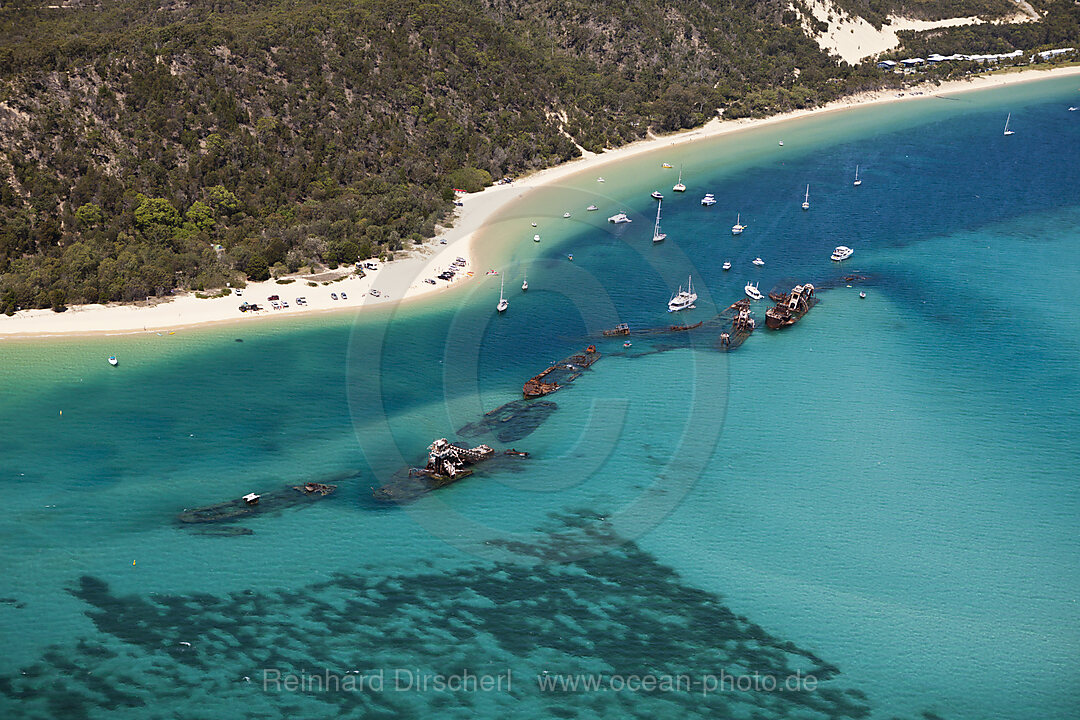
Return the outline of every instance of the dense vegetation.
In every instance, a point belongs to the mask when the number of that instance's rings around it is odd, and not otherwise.
[[[336,265],[423,241],[447,215],[453,189],[573,158],[581,146],[593,150],[625,143],[651,130],[669,131],[698,125],[721,111],[725,117],[767,114],[815,104],[883,82],[874,68],[853,69],[827,56],[803,34],[782,0],[615,0],[605,3],[568,0],[270,0],[108,1],[97,7],[35,10],[23,1],[0,9],[0,309],[141,298],[178,288],[201,289],[316,264]]]
[[[988,19],[999,18],[1014,15],[1019,11],[1018,6],[1010,0],[834,0],[834,4],[849,14],[861,17],[878,29],[887,24],[889,16],[927,20],[939,20],[948,18],[977,16]]]
[[[1080,47],[1080,4],[1071,0],[1048,0],[1038,9],[1043,15],[1042,21],[1001,25],[986,24],[963,26],[922,32],[902,31],[897,34],[902,43],[901,48],[890,56],[903,57],[919,56],[923,57],[934,52],[946,55],[955,53],[970,54],[984,54],[1007,53],[1022,49],[1025,53],[1046,49],[1065,47]]]

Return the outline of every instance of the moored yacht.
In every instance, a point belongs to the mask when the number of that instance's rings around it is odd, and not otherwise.
[[[608,218],[608,221],[617,224],[628,223],[632,222],[625,212],[621,212]]]
[[[725,272],[726,271],[730,270],[732,266],[730,261],[725,261],[723,264],[722,268]]]
[[[694,304],[699,296],[693,291],[692,278],[688,278],[688,286],[687,290],[683,290],[681,286],[676,294],[673,295],[668,304],[668,312],[675,312],[694,307]]]
[[[803,210],[808,210],[810,206],[808,199],[809,191],[809,185],[807,185],[805,198],[801,206]]]
[[[586,208],[587,211],[595,211],[599,208],[595,205],[591,205]]]
[[[859,179],[858,173],[859,169],[859,165],[857,165],[856,169],[855,178],[853,184],[853,186],[859,186],[862,184],[862,180]]]
[[[715,205],[717,201],[712,193],[708,193],[701,199],[701,205],[706,206],[710,206]]]
[[[765,263],[765,261],[759,257],[757,257],[751,262],[756,266],[763,266]]]
[[[525,270],[524,279],[521,287],[522,291],[527,291],[528,289],[527,273],[527,269]]]
[[[662,200],[663,199],[663,195],[658,190],[651,193],[651,197],[658,200]]]
[[[753,284],[748,282],[744,288],[744,291],[747,296],[753,300],[759,300],[763,299],[763,296],[758,289],[757,284]]]
[[[673,187],[673,191],[678,192],[685,192],[686,188],[685,184],[682,183],[681,178],[681,169],[680,171],[679,178],[677,183]]]
[[[666,233],[661,232],[660,223],[662,201],[659,201],[657,208],[657,213],[654,228],[654,234],[652,240],[653,243],[658,243],[664,241],[667,237]]]
[[[733,235],[738,235],[742,234],[746,226],[741,224],[741,214],[737,214],[737,221],[735,225],[733,225],[731,231]]]
[[[501,276],[500,289],[500,299],[497,305],[497,311],[500,313],[504,312],[508,307],[508,302],[503,293],[504,285],[504,276]]]
[[[855,252],[852,248],[845,246],[837,246],[834,251],[831,257],[831,260],[839,262],[847,259]]]

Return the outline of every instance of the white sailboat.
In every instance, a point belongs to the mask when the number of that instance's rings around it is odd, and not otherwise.
[[[737,214],[737,221],[735,225],[733,225],[731,231],[733,235],[738,235],[742,234],[746,226],[741,224],[741,214]]]
[[[666,233],[662,233],[660,227],[660,221],[662,201],[658,203],[656,220],[654,227],[653,243],[658,243],[664,241],[667,237]]]
[[[809,190],[809,185],[807,185],[805,198],[801,206],[804,211],[809,209],[810,205],[808,200]]]
[[[521,288],[523,292],[528,290],[527,272],[526,268],[523,282]]]
[[[1009,136],[1015,133],[1014,131],[1010,131],[1008,128],[1011,117],[1011,113],[1008,113],[1003,133],[1004,136]]]
[[[679,178],[677,183],[673,187],[673,191],[678,192],[683,192],[686,190],[686,186],[682,183],[681,178],[681,170],[680,168]]]
[[[861,185],[863,181],[859,179],[858,175],[859,165],[857,165],[856,169],[855,178],[853,184],[856,187]]]
[[[675,312],[694,307],[694,303],[698,297],[693,289],[692,282],[692,277],[688,277],[688,289],[684,291],[680,285],[679,292],[673,295],[668,304],[668,312]]]
[[[504,312],[508,307],[508,302],[504,295],[503,291],[504,287],[504,276],[501,276],[500,287],[500,298],[499,302],[497,306],[497,311],[500,313]]]

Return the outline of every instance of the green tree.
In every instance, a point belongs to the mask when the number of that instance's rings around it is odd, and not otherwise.
[[[212,187],[207,191],[207,197],[210,204],[220,213],[231,214],[239,210],[240,206],[239,202],[235,194],[220,184]]]
[[[186,219],[190,222],[194,224],[197,229],[207,231],[211,229],[215,223],[214,211],[210,206],[201,201],[195,201],[189,208],[185,214]]]
[[[181,222],[181,217],[178,211],[164,198],[149,198],[141,194],[136,195],[139,203],[134,212],[134,218],[136,227],[144,230],[156,227],[174,228],[179,226]]]
[[[81,228],[86,229],[92,229],[97,227],[106,220],[104,213],[100,206],[91,202],[81,205],[75,212],[75,216]]]
[[[256,282],[267,280],[270,276],[269,267],[265,258],[261,253],[257,252],[249,256],[246,267],[246,272],[249,279]]]

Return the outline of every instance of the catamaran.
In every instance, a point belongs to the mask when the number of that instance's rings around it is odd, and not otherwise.
[[[808,200],[809,190],[809,185],[807,185],[805,198],[801,206],[804,211],[809,209],[810,205]]]
[[[505,276],[501,276],[500,289],[500,298],[499,302],[497,306],[497,311],[500,313],[504,312],[508,307],[508,302],[503,293]]]
[[[863,181],[859,179],[858,175],[859,165],[857,165],[856,169],[855,178],[853,184],[856,187],[861,185]]]
[[[658,243],[664,241],[667,237],[666,233],[661,232],[660,225],[660,221],[662,201],[659,201],[657,208],[657,214],[654,229],[654,234],[652,239],[653,243]]]
[[[738,235],[742,234],[746,226],[741,224],[741,214],[737,214],[737,221],[735,225],[733,225],[731,231],[733,235]]]
[[[1005,125],[1003,135],[1008,136],[1014,134],[1014,131],[1010,131],[1008,128],[1011,117],[1011,113],[1008,113]]]
[[[608,221],[617,224],[630,223],[632,221],[625,212],[621,212],[608,218]]]
[[[681,170],[680,168],[679,178],[677,183],[673,187],[673,191],[678,192],[683,192],[686,190],[686,186],[682,183],[681,178]]]
[[[668,306],[668,312],[675,312],[694,307],[694,304],[699,296],[693,291],[692,281],[692,277],[688,277],[688,289],[684,291],[680,285],[679,290],[669,301]]]

